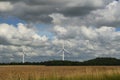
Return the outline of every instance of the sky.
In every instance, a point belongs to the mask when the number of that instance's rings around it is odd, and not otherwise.
[[[120,1],[116,0],[0,0],[0,62],[20,62],[22,61],[22,57],[23,49],[25,52],[25,61],[28,62],[37,62],[51,60],[61,60],[62,58],[62,54],[57,52],[62,49],[62,45],[64,41],[65,44],[65,49],[67,49],[71,54],[65,54],[65,59],[67,60],[78,61],[82,61],[92,59],[98,57],[111,57],[120,58],[120,13],[119,15],[120,7]]]

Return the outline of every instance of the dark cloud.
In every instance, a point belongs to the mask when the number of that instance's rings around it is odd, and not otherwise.
[[[49,23],[53,20],[47,15],[49,15],[53,13],[60,13],[66,16],[73,17],[85,16],[85,15],[89,14],[92,10],[96,10],[98,8],[104,7],[103,6],[106,1],[104,3],[104,0],[98,1],[102,3],[101,4],[94,2],[97,0],[86,1],[88,0],[82,1],[84,0],[77,1],[79,0],[63,0],[59,1],[53,0],[0,0],[3,1],[7,1],[11,3],[12,6],[13,4],[13,8],[12,10],[7,12],[7,11],[3,14],[5,14],[9,16],[14,16],[29,22],[38,22]]]
[[[9,41],[4,37],[0,36],[0,46],[1,44],[4,45],[10,45]]]
[[[94,7],[69,7],[60,11],[58,11],[59,13],[64,14],[64,15],[70,17],[68,16],[74,17],[79,16],[83,16],[89,14],[92,10],[96,10],[95,9]]]

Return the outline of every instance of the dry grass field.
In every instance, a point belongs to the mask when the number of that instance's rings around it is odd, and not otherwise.
[[[114,66],[116,67],[112,66],[0,66],[0,80],[120,80],[120,67],[118,66]]]

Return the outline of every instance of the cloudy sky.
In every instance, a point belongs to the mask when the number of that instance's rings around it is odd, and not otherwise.
[[[37,61],[54,60],[61,60],[61,53],[57,53],[62,47],[62,43],[64,42],[65,43],[65,47],[71,54],[66,54],[64,59],[76,61],[81,61],[90,59],[98,57],[111,57],[120,58],[120,13],[119,15],[120,7],[120,2],[115,0],[0,0],[0,62],[21,62],[22,58],[22,51],[24,50],[26,55],[25,57],[25,61],[34,61],[39,62]]]

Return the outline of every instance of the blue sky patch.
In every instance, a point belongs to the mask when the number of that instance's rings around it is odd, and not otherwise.
[[[117,29],[116,27],[116,31],[120,31],[120,30],[119,26]]]
[[[14,17],[10,16],[12,17],[7,17],[3,18],[5,17],[0,17],[0,23],[4,23],[12,25],[17,26],[18,23],[22,23],[25,24],[26,22],[22,20],[21,20],[18,18]]]
[[[54,34],[50,32],[50,30],[52,26],[51,24],[37,24],[35,25],[38,30],[38,34],[42,36],[45,35],[50,39],[52,39],[54,35]]]

